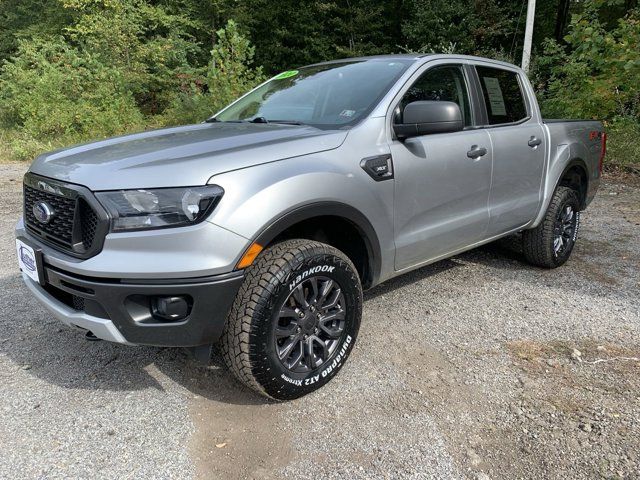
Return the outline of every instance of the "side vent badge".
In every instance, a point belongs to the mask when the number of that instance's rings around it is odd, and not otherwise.
[[[392,156],[388,154],[368,157],[361,160],[360,165],[375,181],[380,181],[392,179],[394,178]]]

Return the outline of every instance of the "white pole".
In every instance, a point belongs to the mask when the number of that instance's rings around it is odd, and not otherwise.
[[[531,51],[532,41],[534,22],[535,12],[535,8],[536,0],[528,0],[528,4],[526,21],[526,25],[524,41],[522,60],[522,69],[528,73],[530,62]]]

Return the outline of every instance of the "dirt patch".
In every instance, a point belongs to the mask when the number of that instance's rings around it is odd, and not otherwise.
[[[190,406],[190,414],[195,430],[190,447],[190,453],[196,465],[197,478],[204,479],[218,478],[228,480],[255,479],[275,479],[279,477],[276,473],[286,466],[293,456],[291,438],[284,427],[281,416],[286,405],[265,401],[237,384],[218,362],[212,366],[197,368],[202,378],[198,383],[199,389]]]
[[[640,347],[623,345],[592,339],[585,339],[578,342],[560,340],[545,342],[530,340],[520,340],[507,343],[506,348],[521,373],[519,377],[522,389],[515,412],[517,422],[526,435],[521,438],[522,448],[538,458],[544,458],[558,466],[563,465],[567,472],[578,469],[592,477],[613,478],[636,478],[640,473],[638,465],[640,446],[638,427],[640,408]],[[558,453],[564,450],[572,462],[564,462]]]
[[[609,165],[605,164],[604,179],[608,182],[622,183],[627,185],[640,186],[640,165],[620,166],[622,165]]]

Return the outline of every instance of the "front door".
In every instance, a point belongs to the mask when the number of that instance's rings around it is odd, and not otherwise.
[[[489,134],[484,130],[472,130],[473,122],[467,78],[462,66],[457,65],[443,65],[430,68],[417,79],[404,95],[398,109],[398,116],[405,105],[413,101],[424,100],[454,101],[460,106],[467,129],[459,132],[427,135],[410,138],[403,142],[392,140],[391,151],[395,172],[395,215],[394,219],[396,250],[395,266],[397,271],[413,267],[477,242],[485,238],[489,218],[488,201],[491,182],[492,152]]]

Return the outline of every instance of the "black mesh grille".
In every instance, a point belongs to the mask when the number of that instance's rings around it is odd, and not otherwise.
[[[99,221],[98,217],[91,207],[83,199],[79,199],[79,207],[81,231],[82,242],[85,249],[89,249],[93,243],[96,233]]]
[[[72,248],[73,229],[75,208],[75,200],[39,190],[25,185],[24,188],[24,207],[25,220],[28,228],[37,235],[66,248]],[[52,207],[55,214],[49,223],[44,224],[37,221],[33,212],[33,206],[37,203],[43,201],[47,203]]]
[[[101,208],[89,190],[83,187],[41,177],[29,173],[25,176],[24,189],[24,217],[26,229],[31,233],[51,245],[78,257],[87,258],[96,254],[101,250],[104,239],[108,230],[108,216]],[[51,213],[49,221],[41,222],[36,216],[33,208],[42,202],[47,205],[40,205],[40,209]],[[100,209],[99,213],[96,208]]]
[[[78,311],[84,311],[85,309],[85,299],[81,297],[74,295],[72,295],[72,308],[73,308]]]

